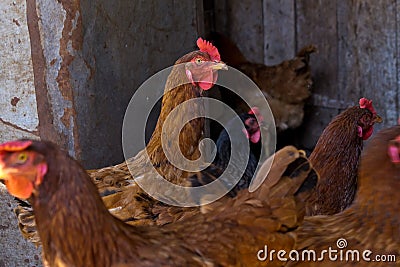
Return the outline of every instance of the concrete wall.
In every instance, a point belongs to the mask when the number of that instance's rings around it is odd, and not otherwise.
[[[6,141],[19,138],[38,138],[38,117],[30,46],[30,42],[26,16],[26,0],[17,0],[13,1],[0,1],[0,30],[1,36],[0,49],[1,53],[0,60],[0,142]],[[16,204],[11,196],[7,194],[2,184],[0,184],[0,243],[2,248],[0,250],[0,267],[7,266],[41,266],[40,250],[36,249],[32,244],[24,240],[19,232],[17,225],[17,221],[13,211]]]
[[[37,248],[31,243],[22,238],[21,234],[19,231],[17,221],[13,211],[17,203],[13,199],[7,192],[1,183],[0,188],[0,243],[2,247],[0,250],[0,267],[18,267],[27,266],[31,267],[36,266],[42,266],[41,261],[41,250]]]
[[[1,59],[0,66],[0,141],[23,137],[38,137],[38,118],[34,85],[33,68],[31,59],[29,35],[26,19],[26,3],[22,0],[17,1],[2,1],[0,4],[0,29],[2,42],[0,42]]]

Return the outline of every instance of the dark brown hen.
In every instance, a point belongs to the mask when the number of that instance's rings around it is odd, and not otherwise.
[[[337,260],[329,260],[329,255],[326,251],[322,261],[309,261],[302,263],[297,262],[292,265],[313,266],[398,266],[400,259],[400,218],[399,214],[400,204],[399,192],[400,188],[400,164],[398,160],[400,156],[400,125],[388,129],[382,130],[368,143],[362,155],[358,180],[359,185],[354,203],[343,212],[331,216],[323,215],[306,217],[301,227],[297,230],[298,237],[296,248],[299,252],[306,250],[316,252],[316,258],[321,257],[322,250],[332,248],[332,257]]]
[[[10,193],[21,198],[30,198],[35,213],[38,230],[43,246],[44,258],[50,266],[204,266],[260,266],[266,263],[258,261],[257,252],[267,244],[277,249],[289,250],[295,246],[295,236],[292,231],[302,222],[304,211],[304,202],[310,191],[317,182],[317,178],[306,158],[295,148],[289,147],[279,151],[265,182],[253,194],[243,189],[235,199],[229,198],[209,205],[207,213],[195,215],[190,219],[161,227],[153,226],[130,226],[118,220],[110,214],[99,197],[97,189],[83,168],[74,160],[51,143],[25,140],[0,144],[0,176],[4,181]],[[301,164],[296,169],[290,164]]]
[[[293,59],[286,60],[277,65],[269,66],[259,63],[249,62],[234,43],[228,37],[216,32],[212,32],[209,38],[221,52],[221,56],[227,64],[241,71],[252,79],[262,91],[263,95],[254,93],[253,98],[265,97],[267,99],[275,119],[275,122],[278,132],[296,128],[303,122],[305,101],[310,97],[313,82],[311,77],[310,60],[310,54],[318,51],[314,45],[309,45],[302,48]],[[243,102],[240,98],[230,91],[221,88],[222,100],[228,102],[229,105],[240,113],[246,111],[248,107]]]
[[[309,199],[307,207],[307,215],[328,214],[334,214],[343,210],[351,204],[354,198],[357,187],[357,178],[358,166],[363,146],[363,141],[369,138],[373,131],[373,127],[376,122],[381,122],[382,120],[377,114],[372,105],[372,101],[365,98],[360,98],[359,105],[347,109],[333,119],[325,129],[319,139],[314,150],[308,158],[321,178],[315,191]]]

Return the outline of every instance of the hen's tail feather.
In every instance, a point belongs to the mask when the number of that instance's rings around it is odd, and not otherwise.
[[[311,44],[310,45],[304,46],[296,55],[296,57],[304,57],[307,63],[309,62],[309,57],[311,53],[318,52],[317,47],[315,45]]]
[[[36,224],[34,215],[32,207],[24,205],[21,203],[13,210],[16,215],[19,223],[18,224],[19,229],[24,238],[36,245],[37,247],[41,245],[40,238],[36,228]]]
[[[22,200],[16,197],[13,199],[15,200],[19,203],[17,204],[23,207],[31,207],[30,203],[28,201]]]
[[[260,191],[267,196],[269,204],[273,211],[274,216],[280,219],[283,231],[293,228],[298,227],[300,222],[304,219],[305,213],[305,205],[306,201],[311,194],[318,182],[318,175],[305,155],[304,151],[299,151],[293,147],[286,147],[276,153],[274,161],[268,176],[274,176],[278,174],[278,177],[267,177],[266,183],[261,186]],[[281,175],[275,170],[275,166],[280,167]],[[268,191],[264,189],[270,187]],[[281,168],[285,166],[287,168]]]
[[[312,167],[311,163],[308,160],[303,153],[299,153],[299,157],[294,161],[289,164],[285,170],[282,176],[274,186],[270,189],[269,196],[272,197],[282,197],[304,195],[309,195],[316,185],[318,180],[318,176]]]

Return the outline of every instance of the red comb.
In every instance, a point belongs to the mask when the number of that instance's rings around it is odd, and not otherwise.
[[[361,98],[359,101],[360,108],[366,108],[372,112],[373,114],[377,114],[377,113],[372,105],[372,100],[369,100],[365,98]]]
[[[264,119],[260,112],[258,107],[252,107],[248,113],[249,114],[253,114],[260,119],[260,122],[263,122]]]
[[[208,53],[212,60],[219,61],[221,60],[221,58],[217,48],[208,41],[204,40],[200,37],[197,41],[197,46],[199,47],[200,51]]]
[[[21,151],[29,147],[33,142],[30,140],[18,140],[16,141],[12,141],[1,144],[0,145],[0,153],[1,151],[12,152]]]
[[[259,108],[257,107],[252,107],[248,113],[249,114],[260,115]]]

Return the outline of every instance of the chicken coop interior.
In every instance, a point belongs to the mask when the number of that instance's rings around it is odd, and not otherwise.
[[[140,85],[157,72],[172,65],[183,55],[196,49],[196,39],[202,37],[215,43],[221,54],[221,61],[238,69],[244,64],[255,63],[243,71],[262,89],[266,87],[277,107],[277,148],[292,144],[308,152],[312,151],[323,130],[334,117],[349,107],[358,105],[361,97],[369,98],[384,122],[376,125],[375,132],[397,124],[400,113],[400,34],[400,1],[396,0],[336,0],[332,1],[314,0],[127,0],[110,1],[102,0],[50,0],[18,0],[1,2],[0,9],[2,16],[0,27],[3,35],[1,62],[1,91],[0,142],[20,138],[30,138],[51,140],[67,151],[88,170],[121,163],[124,159],[121,140],[123,119],[130,100]],[[3,229],[0,237],[11,244],[0,251],[0,266],[41,266],[37,250],[22,241],[16,228],[15,216],[9,212],[14,203],[9,198],[10,206],[1,211]],[[148,140],[158,118],[157,109],[149,118],[147,136]],[[274,70],[262,77],[257,75],[256,70],[267,66]],[[225,102],[231,99],[220,92],[216,97]],[[279,85],[292,92],[290,96],[275,97],[286,93]],[[296,67],[297,76],[284,73]],[[10,251],[22,251],[17,256]]]

